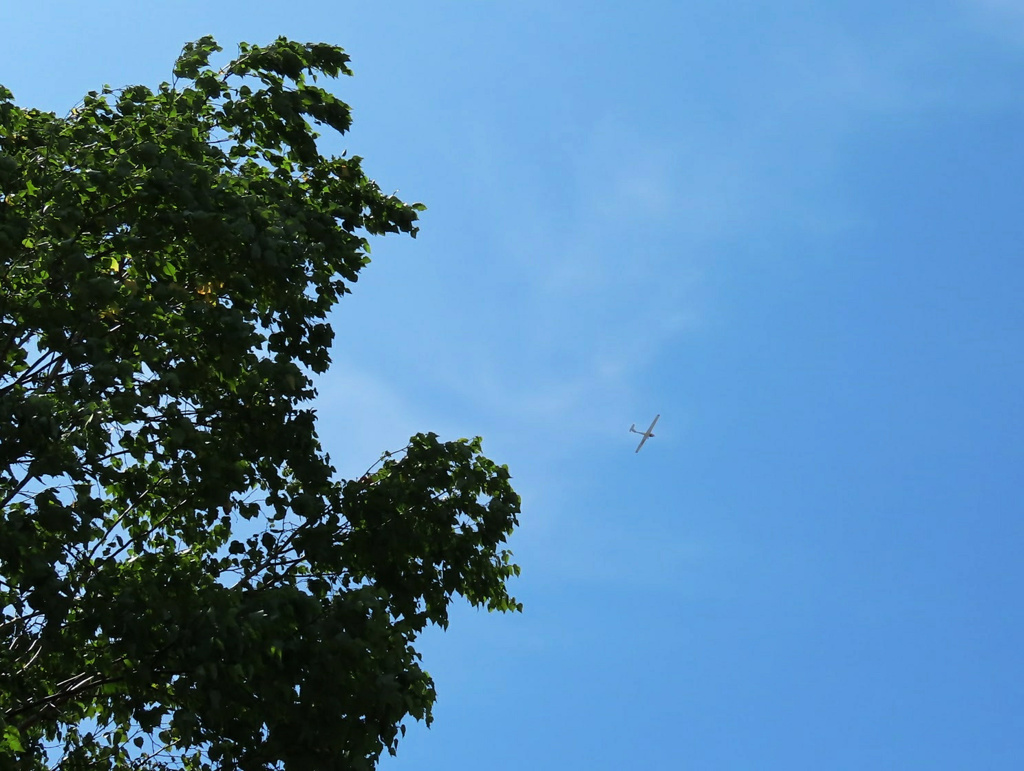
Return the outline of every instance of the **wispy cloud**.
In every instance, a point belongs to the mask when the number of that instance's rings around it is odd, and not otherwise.
[[[1008,41],[1013,41],[1019,44],[1024,44],[1024,4],[1019,0],[960,0],[960,6],[971,16],[978,20],[991,33]]]
[[[387,450],[394,451],[404,447],[410,435],[425,429],[423,421],[426,416],[416,407],[409,394],[391,384],[384,378],[350,360],[342,358],[335,361],[331,369],[318,383],[319,396],[315,404],[321,441],[341,476],[347,478],[358,477]]]
[[[536,434],[555,424],[564,428],[563,451],[616,431],[653,407],[646,403],[648,373],[663,359],[677,354],[687,335],[699,335],[727,313],[709,288],[718,272],[741,270],[752,261],[804,260],[871,222],[849,199],[842,175],[856,160],[849,154],[862,134],[903,130],[959,98],[961,87],[944,81],[942,40],[949,34],[949,18],[932,26],[848,30],[838,21],[805,29],[787,27],[789,37],[765,48],[765,60],[736,63],[749,77],[729,83],[728,97],[716,91],[715,72],[684,82],[659,73],[660,99],[684,102],[686,109],[667,113],[648,106],[661,122],[613,104],[566,109],[558,139],[516,137],[499,113],[452,114],[460,133],[441,153],[445,169],[455,182],[458,200],[430,199],[424,237],[413,248],[444,250],[431,268],[417,267],[393,310],[418,317],[417,324],[383,330],[361,375],[375,385],[341,381],[347,389],[374,391],[361,413],[404,414],[413,403],[426,425],[515,427],[519,433]]]

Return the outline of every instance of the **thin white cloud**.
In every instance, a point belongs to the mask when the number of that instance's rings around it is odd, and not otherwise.
[[[614,504],[603,513],[603,522],[582,521],[563,516],[553,518],[555,525],[549,529],[546,537],[530,548],[533,561],[543,573],[542,579],[553,579],[562,584],[594,585],[649,592],[669,592],[694,596],[707,590],[702,579],[709,563],[717,559],[712,545],[685,538],[681,533],[666,526],[663,519],[654,520],[640,512],[615,509]],[[573,548],[566,548],[565,543],[571,543]]]
[[[723,313],[707,290],[707,277],[742,260],[803,260],[809,258],[774,245],[817,244],[819,253],[851,230],[871,225],[845,196],[840,170],[849,166],[851,141],[863,132],[903,130],[959,97],[959,89],[942,80],[942,38],[948,31],[948,19],[933,28],[880,29],[870,35],[840,28],[797,30],[803,37],[788,40],[733,93],[685,92],[693,111],[660,125],[609,106],[605,113],[562,133],[574,140],[531,153],[515,142],[497,115],[451,116],[465,122],[456,153],[444,161],[465,187],[459,201],[433,201],[418,248],[429,248],[434,230],[455,206],[469,212],[446,226],[476,228],[458,248],[473,254],[443,252],[433,272],[416,267],[416,289],[406,288],[395,314],[409,313],[409,303],[431,298],[415,328],[385,330],[379,344],[389,363],[377,375],[363,374],[378,384],[346,383],[345,389],[377,393],[361,413],[400,413],[416,403],[418,420],[397,421],[412,428],[490,424],[531,437],[555,424],[563,428],[562,453],[600,436],[609,436],[654,407],[646,403],[652,370],[667,356],[678,355],[680,343]],[[395,373],[404,371],[416,389],[396,387]],[[432,242],[442,251],[450,238],[441,234]],[[667,79],[665,99],[680,98]]]
[[[1024,43],[1024,3],[1019,0],[960,0],[960,4],[968,14],[980,21],[989,32],[1008,41],[1012,40],[1019,44]]]
[[[411,435],[424,429],[423,416],[407,395],[402,393],[383,378],[349,360],[342,359],[335,361],[328,373],[318,381],[319,395],[314,405],[317,415],[321,441],[341,476],[345,478],[358,477],[386,451],[394,451],[404,447]]]

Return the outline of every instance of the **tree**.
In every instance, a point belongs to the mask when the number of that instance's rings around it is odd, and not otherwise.
[[[333,333],[328,314],[368,262],[368,235],[416,232],[417,206],[384,194],[363,172],[360,158],[322,156],[312,123],[345,133],[350,123],[349,107],[314,82],[350,72],[340,47],[278,40],[267,48],[241,44],[239,56],[218,72],[208,62],[220,48],[209,36],[185,47],[168,84],[93,91],[66,117],[16,106],[9,91],[0,87],[0,610],[0,764],[20,768],[371,769],[384,749],[393,753],[408,717],[429,722],[435,691],[412,643],[427,625],[447,626],[447,610],[455,594],[495,611],[519,610],[505,583],[519,571],[502,545],[517,523],[519,503],[506,470],[481,455],[479,439],[441,443],[434,434],[420,434],[357,480],[341,481],[321,446],[308,402],[315,394],[312,377],[327,370]]]

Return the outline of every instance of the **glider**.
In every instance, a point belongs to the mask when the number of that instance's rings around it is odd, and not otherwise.
[[[655,425],[660,417],[659,413],[654,419],[647,430],[643,432],[635,430],[635,424],[631,425],[630,432],[642,434],[642,438],[635,452],[638,453],[648,439],[654,436],[652,432]]]

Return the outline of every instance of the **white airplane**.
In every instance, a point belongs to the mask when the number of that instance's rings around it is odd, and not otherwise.
[[[652,432],[655,425],[660,417],[658,413],[647,430],[643,432],[637,431],[634,424],[631,425],[630,432],[642,434],[642,438],[635,452],[638,453],[648,439],[654,436]]]

